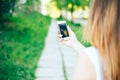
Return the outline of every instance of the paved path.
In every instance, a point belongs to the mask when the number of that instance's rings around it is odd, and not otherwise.
[[[73,73],[75,65],[77,61],[77,57],[78,55],[70,48],[62,44],[57,40],[57,35],[56,37],[58,27],[56,23],[56,20],[53,19],[51,22],[51,23],[48,34],[46,40],[45,46],[41,56],[38,64],[38,68],[36,70],[36,74],[35,72],[36,79],[34,80],[71,80],[71,77]],[[65,77],[66,75],[67,77],[67,78]]]

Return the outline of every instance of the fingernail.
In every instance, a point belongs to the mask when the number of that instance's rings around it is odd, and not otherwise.
[[[64,39],[61,38],[58,40],[62,41]]]

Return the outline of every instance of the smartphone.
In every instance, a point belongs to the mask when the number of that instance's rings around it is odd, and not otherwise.
[[[64,38],[66,40],[70,39],[67,27],[66,21],[57,21],[60,31],[60,32],[62,36],[62,38]]]

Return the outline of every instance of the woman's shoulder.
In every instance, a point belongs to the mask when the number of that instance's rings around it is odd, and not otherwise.
[[[97,48],[96,48],[92,46],[93,47],[90,47],[83,49],[83,52],[89,56],[92,61],[93,59],[93,63],[95,60],[100,61],[101,59],[100,54]]]
[[[79,78],[79,80],[100,80],[104,80],[102,79],[101,68],[101,61],[99,51],[98,52],[97,48],[93,47],[89,47],[87,48],[86,48],[82,50],[81,51],[78,61],[78,66],[77,64],[76,72],[75,76],[73,80],[78,80],[78,79],[75,78]],[[78,76],[80,75],[82,75],[83,76]],[[78,73],[79,75],[77,76]]]
[[[95,80],[101,80],[102,77],[101,72],[102,67],[101,69],[102,66],[102,63],[100,53],[98,49],[92,46],[92,47],[85,48],[83,51],[83,55],[84,55],[88,56],[86,57],[90,59],[89,63],[90,62],[93,64],[96,74],[97,79]]]
[[[80,57],[84,56],[88,56],[85,58],[90,58],[90,60],[91,60],[93,64],[97,63],[101,61],[101,57],[99,52],[98,49],[92,46],[92,47],[85,48],[81,50],[80,55]]]
[[[98,55],[99,57],[99,52],[97,48],[92,46],[90,47],[84,48],[83,51],[88,54],[92,55],[96,55],[97,56]]]
[[[96,80],[96,72],[93,64],[90,58],[86,53],[85,51],[81,51],[81,54],[79,55],[77,67],[76,67],[72,80]]]

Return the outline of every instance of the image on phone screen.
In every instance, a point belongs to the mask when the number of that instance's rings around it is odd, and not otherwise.
[[[69,33],[68,32],[66,23],[63,23],[59,24],[59,26],[61,35],[62,33],[62,38],[64,38],[69,37]]]

